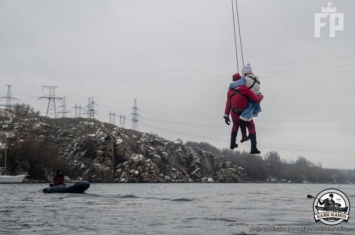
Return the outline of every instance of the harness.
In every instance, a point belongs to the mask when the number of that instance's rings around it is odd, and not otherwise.
[[[256,76],[252,76],[248,75],[245,77],[247,77],[253,80],[253,81],[252,85],[247,88],[251,89],[257,82],[260,86],[260,80],[259,82],[256,78]]]
[[[236,114],[240,115],[247,109],[239,109],[232,107],[232,112]]]

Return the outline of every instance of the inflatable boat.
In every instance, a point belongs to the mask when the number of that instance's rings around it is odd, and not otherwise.
[[[72,184],[63,184],[55,186],[53,186],[43,189],[43,193],[83,193],[90,187],[90,183],[87,181],[79,181]]]

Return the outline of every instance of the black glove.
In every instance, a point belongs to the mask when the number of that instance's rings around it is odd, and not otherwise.
[[[231,122],[229,118],[230,117],[224,116],[222,117],[225,119],[225,123],[228,125],[230,125],[230,121]]]

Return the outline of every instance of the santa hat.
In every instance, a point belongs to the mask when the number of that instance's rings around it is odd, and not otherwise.
[[[238,73],[237,73],[233,75],[233,81],[237,81],[237,80],[241,79],[241,75]]]
[[[249,63],[243,67],[241,71],[243,73],[241,74],[246,74],[253,73],[252,70],[252,69]]]

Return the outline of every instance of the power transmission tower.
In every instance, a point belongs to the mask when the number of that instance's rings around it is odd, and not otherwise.
[[[120,121],[120,127],[123,127],[124,129],[125,125],[125,120],[128,119],[124,116],[126,115],[119,115]]]
[[[113,113],[110,111],[109,116],[109,123],[113,123],[112,116]]]
[[[62,105],[58,107],[61,107],[62,109],[62,111],[60,112],[57,113],[61,113],[63,118],[65,118],[67,112],[68,113],[71,111],[66,110],[66,97],[62,97]]]
[[[75,110],[75,117],[81,117],[81,109],[82,109],[80,104],[79,106],[77,105],[74,106]]]
[[[109,121],[110,123],[115,125],[115,120],[118,115],[116,115],[114,111],[113,114],[110,110],[109,117],[110,115],[110,120]]]
[[[13,85],[7,85],[8,89],[7,87],[7,92],[6,96],[0,97],[6,99],[6,101],[5,105],[1,105],[6,107],[4,108],[9,111],[12,111],[13,109],[13,101],[15,100],[19,100],[17,99],[13,97],[12,98],[11,91],[11,86]]]
[[[131,114],[132,115],[131,124],[131,129],[133,130],[137,130],[137,131],[139,130],[138,119],[139,113],[138,115],[137,99],[135,99],[134,102],[134,107],[132,107],[133,111]]]
[[[49,93],[48,96],[43,96],[38,99],[48,99],[48,103],[47,108],[46,115],[48,118],[48,114],[51,112],[49,111],[53,111],[55,118],[57,118],[57,114],[56,105],[55,101],[57,100],[61,100],[63,98],[59,97],[56,97],[55,94],[55,89],[59,87],[56,86],[42,86],[42,90],[44,88],[49,89]]]
[[[92,119],[95,118],[96,110],[94,108],[95,103],[94,102],[93,97],[89,98],[88,99],[88,105],[86,106],[87,112],[86,114],[88,114],[88,118]]]

